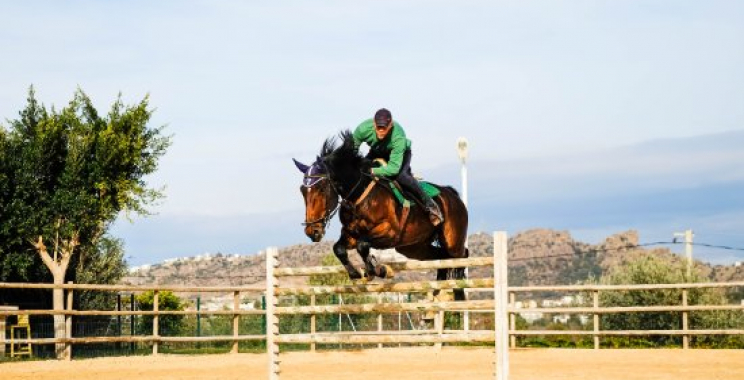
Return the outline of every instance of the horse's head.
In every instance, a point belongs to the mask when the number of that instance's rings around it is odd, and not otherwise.
[[[303,182],[300,189],[304,199],[306,207],[305,228],[305,234],[314,242],[319,242],[324,236],[326,226],[335,213],[338,208],[338,195],[333,187],[329,177],[327,168],[320,157],[311,165],[306,165],[294,160],[296,166],[304,175]]]

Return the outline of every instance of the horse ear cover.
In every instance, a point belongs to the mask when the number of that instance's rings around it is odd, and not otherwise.
[[[304,174],[307,173],[309,166],[301,163],[295,159],[293,158],[294,163],[297,168]]]

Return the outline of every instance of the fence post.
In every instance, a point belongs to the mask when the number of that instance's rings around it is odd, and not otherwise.
[[[122,333],[122,315],[118,313],[117,318],[117,336],[121,337]],[[122,310],[122,297],[121,293],[117,293],[117,312],[121,312]],[[122,348],[122,342],[118,342],[117,341],[116,346],[117,351],[120,351]]]
[[[159,318],[158,314],[159,308],[159,291],[154,289],[153,298],[153,309],[154,313],[153,318],[153,339],[152,355],[158,355],[159,337]]]
[[[682,327],[685,334],[683,337],[683,349],[689,349],[689,343],[690,335],[687,334],[689,326],[689,315],[688,311],[683,311],[682,316]],[[688,289],[682,289],[682,306],[688,306]]]
[[[311,314],[310,327],[310,332],[314,337],[316,333],[316,314]],[[316,294],[312,294],[311,296],[310,303],[311,306],[316,306]],[[312,342],[314,343],[311,343],[311,352],[315,352],[316,350],[316,343]]]
[[[437,333],[439,337],[443,337],[444,323],[444,311],[438,311],[435,317],[435,328]],[[443,345],[442,342],[438,342],[436,343],[435,344],[435,350],[439,351],[441,350]],[[435,302],[440,302],[440,301],[435,298]],[[441,291],[440,294],[442,294]]]
[[[234,339],[232,348],[231,353],[238,353],[239,349],[239,343],[238,339],[239,333],[239,314],[236,314],[239,310],[240,302],[240,297],[239,299],[240,291],[234,291],[234,298],[233,303],[235,313],[236,312],[233,316],[233,335]]]
[[[130,337],[135,335],[135,316],[133,313],[130,317]],[[135,297],[133,293],[130,296],[130,311],[135,311]],[[135,348],[135,344],[134,342],[130,342],[130,352],[134,352]]]
[[[196,319],[196,333],[197,337],[201,337],[201,312],[200,314],[201,308],[201,298],[200,293],[197,297],[196,302],[196,308],[197,312]],[[196,341],[196,348],[199,349],[201,348],[200,342]]]
[[[72,338],[72,314],[65,314],[65,338],[69,339]],[[72,310],[73,306],[73,289],[69,288],[67,291],[66,308],[68,312]],[[65,347],[64,352],[65,360],[70,361],[72,354],[72,345],[69,341],[65,343]],[[73,284],[73,282],[69,280],[68,284]]]
[[[502,231],[498,231],[494,233],[494,282],[495,316],[494,320],[495,328],[495,380],[508,380],[509,369],[508,348],[509,340],[507,315],[508,271],[507,269],[508,261],[507,257],[508,253],[507,243],[508,243],[506,232]]]
[[[516,321],[515,314],[513,313],[509,313],[510,325],[510,329],[513,331],[517,330],[516,329]],[[512,334],[510,334],[510,348],[516,348],[516,335]],[[509,292],[509,303],[512,308],[515,304],[515,293],[513,292]]]
[[[266,268],[267,272],[266,279],[266,300],[267,335],[266,338],[269,361],[269,380],[278,380],[280,371],[279,350],[279,346],[276,340],[279,334],[279,322],[278,317],[275,313],[275,309],[278,304],[278,299],[276,295],[276,289],[278,285],[278,281],[274,274],[274,269],[279,266],[277,261],[278,252],[275,247],[269,247],[266,252]]]
[[[380,334],[383,330],[383,315],[380,313],[378,313],[377,320],[377,330]],[[380,304],[382,303],[382,293],[378,293],[377,296],[377,303]],[[378,348],[383,348],[383,344],[382,343],[378,343]]]
[[[595,350],[600,348],[600,342],[598,332],[599,334],[599,314],[595,312],[593,315],[593,327],[594,335],[593,333],[594,347]],[[594,289],[593,294],[593,307],[596,311],[599,307],[599,291]]]

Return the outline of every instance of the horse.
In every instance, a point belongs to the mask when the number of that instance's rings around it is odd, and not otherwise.
[[[303,182],[300,188],[305,204],[305,234],[314,242],[318,242],[323,238],[327,224],[338,210],[342,227],[339,239],[333,246],[333,252],[347,271],[350,279],[355,280],[362,279],[371,280],[375,277],[388,278],[393,276],[393,271],[388,265],[379,265],[369,249],[394,249],[408,258],[418,260],[436,260],[469,257],[469,252],[465,245],[467,236],[468,212],[456,189],[448,186],[436,186],[441,193],[435,199],[443,213],[444,221],[436,227],[430,222],[427,212],[421,204],[405,208],[401,207],[389,185],[389,180],[371,175],[370,170],[374,163],[363,156],[354,145],[351,132],[347,130],[340,133],[341,143],[338,147],[334,137],[326,139],[314,164],[306,165],[293,158],[296,167],[303,173]],[[464,267],[438,269],[437,280],[465,279]],[[356,249],[366,266],[361,272],[351,264],[348,255],[349,249]],[[455,299],[464,299],[464,292],[460,289],[455,292]]]

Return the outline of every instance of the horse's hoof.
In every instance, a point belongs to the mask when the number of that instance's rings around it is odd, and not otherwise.
[[[391,266],[387,265],[382,265],[379,267],[380,277],[383,278],[390,279],[394,277],[395,273]]]
[[[374,279],[374,275],[372,272],[368,272],[365,268],[359,268],[359,272],[361,273],[361,280],[366,283],[366,282],[371,281]]]

